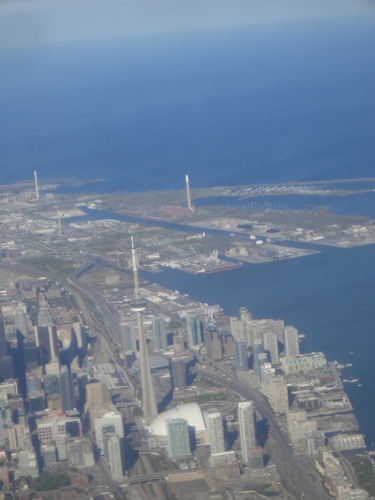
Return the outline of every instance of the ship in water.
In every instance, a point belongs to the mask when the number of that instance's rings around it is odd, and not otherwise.
[[[194,274],[207,274],[225,271],[233,270],[242,267],[242,262],[232,262],[220,261],[216,263],[210,263],[196,272],[191,272]]]

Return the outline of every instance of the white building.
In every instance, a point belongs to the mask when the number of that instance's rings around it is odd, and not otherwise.
[[[120,438],[124,437],[124,432],[123,419],[121,414],[117,412],[107,412],[100,418],[94,420],[95,432],[96,442],[98,446],[102,448],[103,442],[103,434],[102,430],[104,426],[108,426],[113,425],[116,433]]]
[[[284,344],[286,356],[288,358],[298,356],[300,353],[299,347],[298,330],[292,326],[286,326],[284,329]]]
[[[211,454],[215,454],[225,452],[225,443],[223,423],[222,417],[220,412],[217,412],[208,414],[209,436],[211,448]]]
[[[249,462],[249,452],[251,448],[255,446],[256,442],[255,427],[255,417],[254,406],[252,401],[247,401],[238,403],[238,417],[240,434],[241,448],[243,460],[244,464]]]
[[[160,414],[150,423],[144,425],[143,430],[146,437],[150,449],[164,448],[165,450],[168,446],[167,431],[167,421],[170,419],[175,419],[182,418],[188,421],[189,431],[194,433],[196,445],[209,444],[208,418],[208,414],[200,409],[197,403],[180,404],[176,407]]]

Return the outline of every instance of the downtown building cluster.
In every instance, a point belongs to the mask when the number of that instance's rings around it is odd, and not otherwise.
[[[87,332],[71,298],[65,296],[65,291],[59,286],[53,286],[45,281],[43,286],[31,286],[22,283],[14,290],[18,300],[3,301],[0,314],[0,477],[5,486],[18,478],[27,477],[37,478],[43,471],[66,464],[73,470],[80,470],[84,474],[93,469],[99,454],[103,457],[114,480],[122,479],[125,472],[124,427],[123,416],[113,404],[110,390],[106,383],[95,378],[97,370],[90,369],[84,361],[89,347]],[[26,302],[19,301],[22,295]]]

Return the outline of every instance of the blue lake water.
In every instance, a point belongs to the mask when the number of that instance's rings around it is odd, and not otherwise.
[[[164,35],[129,37],[106,40],[4,50],[0,50],[0,149],[1,183],[33,178],[32,170],[37,169],[40,180],[74,176],[80,179],[103,178],[103,183],[86,186],[86,190],[102,192],[184,188],[184,174],[189,173],[192,187],[367,177],[374,177],[375,67],[372,63],[375,50],[375,35],[371,16],[348,19],[320,20],[189,32]]]
[[[128,37],[98,41],[0,50],[0,162],[1,184],[33,178],[35,168],[41,181],[65,177],[82,179],[103,178],[101,182],[73,189],[77,192],[104,192],[179,189],[184,188],[184,174],[189,173],[191,187],[364,178],[374,177],[375,131],[375,34],[373,17],[369,16],[308,21],[148,36]],[[375,408],[375,307],[375,249],[374,245],[348,250],[322,247],[322,253],[303,258],[254,266],[245,264],[242,270],[204,276],[192,276],[169,270],[151,277],[167,287],[180,290],[203,302],[218,303],[230,314],[236,314],[240,306],[247,306],[257,318],[266,316],[283,319],[306,334],[305,350],[321,350],[331,359],[354,364],[349,374],[361,379],[362,387],[350,386],[348,391],[368,444],[375,440],[374,420]],[[374,216],[374,194],[324,198],[333,213]],[[276,199],[258,199],[256,203],[273,203],[292,208],[305,208],[322,203],[322,198],[293,196]]]

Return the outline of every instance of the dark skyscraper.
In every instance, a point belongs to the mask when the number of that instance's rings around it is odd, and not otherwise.
[[[59,386],[61,398],[62,405],[62,409],[64,412],[76,408],[76,403],[72,378],[71,374],[66,365],[61,366],[61,370],[59,378]]]
[[[186,387],[186,377],[185,366],[184,362],[182,358],[171,359],[171,371],[173,388],[175,389],[184,390]]]
[[[43,365],[47,364],[53,361],[59,360],[58,344],[56,327],[54,324],[53,326],[35,326],[36,345],[39,347],[41,355],[41,360]]]
[[[216,327],[210,324],[205,327],[204,334],[205,341],[206,351],[207,356],[213,359],[222,359],[222,347],[219,334]]]
[[[1,311],[0,313],[0,358],[4,357],[9,355],[8,350],[8,344],[5,335],[4,321],[3,318]]]
[[[3,317],[0,311],[0,382],[10,378],[14,378],[14,374],[13,361],[11,356],[9,356],[8,345],[5,335],[5,330]]]
[[[202,342],[202,324],[200,320],[195,316],[191,315],[187,317],[187,324],[188,342],[188,346],[191,347],[196,345],[200,345]]]
[[[166,349],[167,347],[167,335],[166,324],[165,320],[163,316],[156,316],[158,317],[153,317],[153,330],[154,334],[155,346],[158,349]]]
[[[247,347],[245,341],[242,339],[240,339],[235,341],[235,351],[236,367],[236,371],[248,371],[248,366]]]

